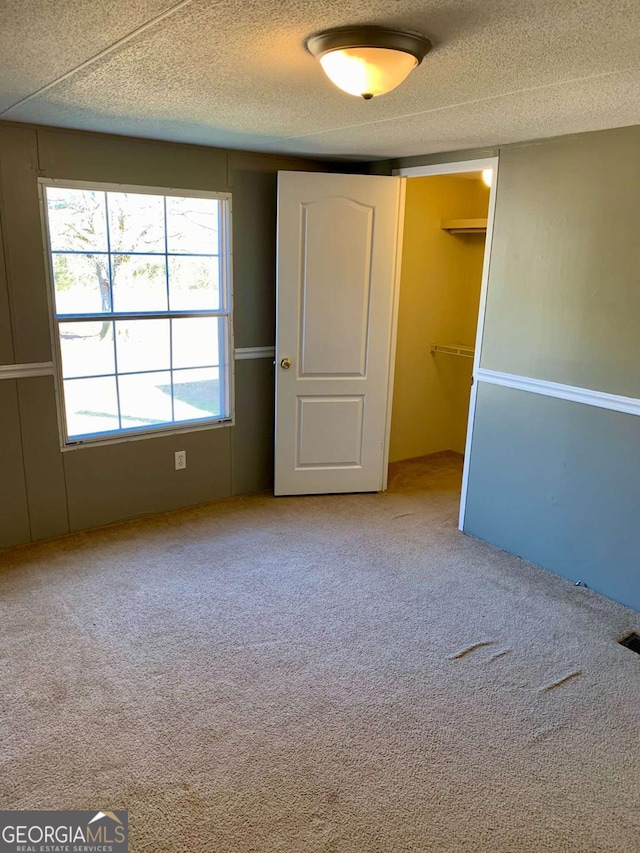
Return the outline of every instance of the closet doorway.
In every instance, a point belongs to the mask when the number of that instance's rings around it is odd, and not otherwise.
[[[394,173],[407,178],[397,324],[395,366],[389,437],[390,486],[398,478],[415,483],[418,488],[429,486],[430,481],[443,478],[461,488],[459,527],[463,529],[468,465],[477,383],[473,380],[479,364],[497,178],[497,158],[434,166],[403,169]]]

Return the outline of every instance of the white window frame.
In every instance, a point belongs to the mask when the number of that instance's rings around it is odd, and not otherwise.
[[[139,185],[58,179],[38,177],[38,191],[43,241],[53,360],[53,371],[61,451],[70,451],[84,447],[114,444],[183,433],[235,426],[235,369],[233,332],[232,197],[230,193]],[[228,417],[139,428],[124,432],[97,433],[78,439],[68,438],[63,388],[62,362],[58,322],[74,321],[74,315],[65,315],[58,319],[55,304],[55,288],[52,264],[52,256],[47,214],[46,187],[132,193],[189,198],[203,198],[221,201],[220,233],[219,237],[220,251],[221,310],[205,312],[207,316],[227,317],[224,338],[219,344],[221,358],[219,370],[225,377],[224,390]],[[112,312],[103,316],[112,320],[133,320],[145,317],[189,318],[201,316],[203,312],[175,311],[164,312]],[[82,320],[82,314],[75,319]]]

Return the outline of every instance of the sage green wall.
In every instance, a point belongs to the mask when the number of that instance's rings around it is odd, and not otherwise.
[[[640,240],[637,235],[640,218],[640,127],[632,127],[502,150],[481,367],[640,398]]]
[[[271,156],[6,123],[0,123],[0,364],[43,362],[51,360],[48,304],[37,190],[37,176],[67,179],[232,192],[233,213],[235,347],[273,346],[275,318],[275,243],[277,171],[294,169],[334,171],[340,166],[297,158]],[[0,547],[40,539],[140,515],[271,488],[273,459],[273,366],[270,358],[236,361],[236,426],[60,452],[53,378],[47,377],[0,381]],[[187,449],[188,468],[183,472],[174,471],[174,450]]]

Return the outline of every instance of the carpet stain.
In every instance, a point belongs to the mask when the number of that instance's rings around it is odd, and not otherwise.
[[[561,686],[562,686],[583,674],[581,670],[577,670],[550,683],[540,688],[538,692],[547,693]]]
[[[448,659],[452,660],[456,660],[465,657],[474,651],[480,648],[492,645],[494,645],[494,641],[481,641],[470,646],[453,655]]]

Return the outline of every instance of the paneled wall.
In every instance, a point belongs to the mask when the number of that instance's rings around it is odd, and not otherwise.
[[[49,362],[52,356],[37,186],[37,176],[67,179],[232,192],[233,207],[235,346],[239,348],[274,346],[275,284],[276,173],[279,169],[332,170],[337,166],[302,159],[270,156],[62,130],[0,123],[0,365]],[[0,380],[0,547],[36,540],[122,519],[269,488],[272,483],[273,447],[273,367],[271,357],[236,361],[236,426],[60,452],[53,378],[48,376]],[[174,471],[174,450],[187,449],[188,466],[185,471]]]

